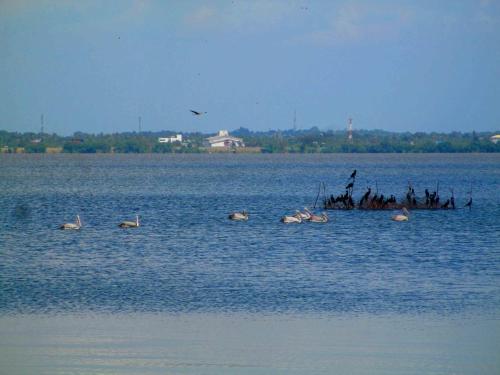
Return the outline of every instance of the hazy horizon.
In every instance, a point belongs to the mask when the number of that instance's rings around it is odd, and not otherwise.
[[[298,129],[342,130],[346,128],[348,118],[352,117],[354,130],[378,129],[396,132],[494,132],[500,125],[500,3],[486,0],[453,2],[353,1],[177,1],[165,2],[149,0],[67,2],[57,0],[23,1],[0,1],[0,76],[1,130],[39,133],[43,113],[45,132],[68,136],[77,131],[94,134],[138,131],[140,116],[142,130],[154,132],[169,129],[181,132],[215,133],[219,129],[236,129],[243,127],[256,131],[292,129],[295,123]],[[208,113],[194,117],[191,109]]]
[[[52,132],[44,128],[44,134],[54,134],[60,137],[68,137],[80,133],[87,135],[97,136],[101,135],[124,134],[134,133],[138,134],[159,133],[164,133],[164,135],[172,135],[176,133],[189,134],[199,133],[204,135],[217,134],[219,130],[213,131],[183,131],[175,129],[166,129],[150,130],[144,129],[140,132],[137,130],[127,130],[112,132],[88,132],[77,130],[67,134]],[[470,134],[474,132],[481,134],[496,134],[500,133],[500,130],[494,130],[478,131],[474,130],[466,131],[453,131],[455,130],[441,132],[411,131],[393,131],[376,128],[374,129],[356,129],[352,131],[355,136],[357,132],[384,132],[396,134],[402,134],[409,133],[414,135],[419,133],[430,134],[434,133],[439,134],[449,135],[453,133]],[[299,132],[307,132],[313,130],[315,127],[299,129],[290,128],[276,129],[266,129],[258,130],[250,128],[243,128],[253,133],[284,132],[294,131]],[[316,128],[318,131],[323,132],[345,133],[347,137],[347,129],[326,129]],[[36,130],[20,132],[21,134],[25,134],[29,133],[40,134],[40,129]],[[230,134],[240,131],[239,127],[234,129],[218,129],[221,130],[227,130]],[[0,131],[19,132],[16,130],[8,130],[0,129]]]

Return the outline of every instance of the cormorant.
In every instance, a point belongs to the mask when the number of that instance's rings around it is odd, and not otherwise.
[[[190,110],[190,113],[191,111],[194,115],[199,116],[203,114],[205,114],[208,112],[201,112],[193,110]]]

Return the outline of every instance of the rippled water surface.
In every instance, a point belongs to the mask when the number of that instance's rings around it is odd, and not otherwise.
[[[89,155],[0,155],[0,313],[86,312],[184,312],[391,313],[457,313],[498,311],[500,304],[500,155]],[[413,211],[408,223],[392,223],[389,211],[330,211],[331,221],[325,224],[284,225],[278,221],[281,216],[314,203],[319,181],[324,181],[330,193],[340,193],[354,167],[358,172],[354,195],[360,197],[368,185],[380,192],[403,197],[409,180],[421,196],[425,188],[435,190],[438,181],[442,201],[454,190],[458,206],[462,207],[472,186],[473,210]],[[74,220],[76,214],[80,215],[84,226],[81,231],[59,231],[58,224]],[[228,221],[227,216],[232,210],[249,210],[250,220],[245,223]],[[142,227],[123,231],[116,224],[131,219],[140,214]]]
[[[359,374],[499,374],[500,359],[497,348],[500,340],[500,155],[0,155],[0,374],[201,374],[296,375]],[[329,193],[340,194],[353,168],[358,170],[354,196],[359,198],[368,185],[382,193],[403,197],[409,181],[421,197],[425,188],[438,189],[443,202],[454,188],[458,210],[412,211],[409,222],[391,222],[392,211],[329,211],[331,221],[325,224],[283,225],[278,218],[314,203],[320,181],[325,181]],[[226,218],[231,211],[245,209],[251,214],[249,222],[231,222]],[[78,213],[84,225],[80,231],[60,231],[58,225],[72,221]],[[117,223],[139,215],[142,227],[135,229],[119,229]],[[472,188],[473,210],[462,209]]]

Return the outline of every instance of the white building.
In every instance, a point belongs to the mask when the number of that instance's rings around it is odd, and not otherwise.
[[[161,143],[169,143],[178,142],[182,142],[182,134],[176,134],[178,135],[162,138],[158,138],[158,142]]]
[[[205,147],[245,147],[242,139],[240,138],[230,136],[227,130],[220,130],[216,136],[210,137],[205,140]]]

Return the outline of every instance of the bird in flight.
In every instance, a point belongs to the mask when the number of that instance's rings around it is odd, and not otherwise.
[[[201,112],[193,110],[190,110],[194,115],[199,116],[203,114],[205,114],[208,112]]]

